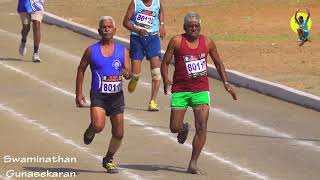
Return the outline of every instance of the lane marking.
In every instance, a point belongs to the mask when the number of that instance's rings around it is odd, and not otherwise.
[[[253,121],[248,120],[242,117],[241,116],[226,112],[223,110],[219,108],[212,108],[211,106],[210,111],[216,115],[220,116],[224,118],[227,118],[238,123],[240,123],[249,127],[251,127],[265,133],[284,138],[291,140],[290,144],[303,146],[314,151],[316,151],[320,152],[320,146],[316,144],[313,142],[308,141],[308,142],[302,140],[298,140],[295,136],[284,133],[270,127],[264,126],[257,123]],[[146,87],[151,89],[151,83],[141,82],[142,85]],[[159,92],[161,89],[160,87]]]
[[[0,102],[0,110],[3,111],[7,112],[16,117],[17,118],[22,120],[22,122],[29,124],[36,127],[40,130],[44,132],[49,135],[54,137],[65,144],[71,145],[72,146],[77,150],[81,152],[83,152],[98,160],[100,164],[103,157],[95,154],[89,151],[88,148],[82,147],[84,146],[79,145],[72,140],[64,137],[58,133],[51,130],[47,127],[38,122],[37,120],[31,119],[22,114],[7,106],[6,106]],[[123,169],[119,172],[122,173],[126,176],[131,179],[137,180],[141,180],[145,178],[141,178],[143,177]]]
[[[229,166],[239,171],[254,177],[258,179],[269,179],[264,175],[252,171],[247,168],[242,167],[236,163],[235,163],[220,156],[215,153],[209,152],[205,150],[204,149],[203,154],[210,157],[211,158]],[[75,98],[75,94],[63,89],[50,84],[45,81],[41,80],[34,76],[17,68],[11,66],[0,62],[0,66],[1,65],[11,70],[24,75],[24,77],[29,77],[29,78],[38,82],[45,86],[53,89],[58,92],[73,98]],[[150,131],[151,131],[156,134],[163,136],[171,140],[172,141],[176,142],[175,137],[174,139],[173,135],[155,128],[153,128],[149,126],[145,126],[146,125],[144,123],[137,118],[132,115],[128,114],[129,115],[125,115],[125,118],[130,121],[136,124],[141,125],[146,127],[143,128]],[[190,149],[192,149],[192,145],[187,143],[184,145]]]
[[[312,150],[319,151],[320,151],[320,146],[317,145],[313,142],[307,142],[300,140],[295,140],[297,139],[295,136],[284,133],[281,132],[275,129],[265,126],[259,124],[249,120],[241,117],[241,116],[226,112],[221,109],[217,108],[211,108],[210,111],[216,113],[221,116],[232,120],[252,127],[256,128],[262,132],[281,137],[293,140],[293,142],[290,142],[291,144],[298,145],[305,147]],[[42,43],[44,48],[50,52],[58,55],[62,57],[66,57],[74,62],[79,62],[81,58],[81,57],[76,56],[64,51],[50,46]],[[0,33],[6,34],[15,39],[20,40],[20,36],[16,34],[12,33],[11,33],[0,28]],[[152,84],[145,82],[139,82],[146,87],[150,88]],[[32,79],[39,81],[42,81],[37,78],[33,77]],[[54,89],[58,87],[53,86],[49,87]],[[22,72],[18,72],[20,73],[24,73],[20,70],[17,70]],[[160,92],[164,90],[160,88]],[[63,92],[68,94],[68,92],[67,91]]]

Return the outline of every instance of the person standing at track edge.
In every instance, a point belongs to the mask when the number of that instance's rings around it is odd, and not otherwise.
[[[200,170],[197,166],[197,161],[204,145],[206,140],[207,123],[209,114],[210,102],[209,87],[207,73],[207,58],[208,52],[212,59],[223,82],[226,91],[230,93],[235,101],[237,99],[236,94],[228,82],[227,79],[224,66],[219,56],[214,42],[200,33],[201,28],[200,24],[201,22],[200,17],[197,13],[189,12],[184,18],[184,26],[185,34],[177,35],[170,40],[161,65],[161,72],[163,79],[164,89],[164,93],[167,94],[168,86],[172,84],[171,114],[170,117],[170,129],[172,133],[178,133],[177,139],[179,143],[183,144],[186,141],[189,129],[188,123],[183,123],[185,113],[189,105],[193,108],[196,133],[195,134],[192,145],[192,153],[187,172],[194,174],[201,174]],[[168,67],[173,56],[174,55],[175,61],[175,68],[173,78],[173,85],[168,76]]]
[[[156,97],[158,93],[160,85],[161,76],[160,71],[160,66],[161,62],[160,59],[161,55],[160,40],[158,34],[159,32],[161,38],[165,38],[164,17],[164,12],[163,7],[160,0],[132,0],[129,6],[126,14],[123,21],[123,26],[131,31],[130,42],[130,57],[132,60],[132,68],[133,76],[128,85],[128,90],[131,94],[135,89],[137,84],[140,76],[142,59],[146,56],[146,59],[150,61],[150,65],[152,80],[152,88],[151,97],[148,106],[148,111],[158,111],[159,108],[156,102]]]
[[[90,108],[91,122],[89,126],[85,131],[83,139],[85,144],[90,144],[96,134],[102,131],[105,125],[105,116],[109,116],[110,118],[112,129],[112,136],[106,156],[102,159],[102,166],[107,169],[107,173],[117,173],[118,169],[113,161],[113,157],[119,148],[121,144],[124,132],[124,97],[122,89],[122,76],[127,80],[131,78],[131,64],[128,50],[122,45],[114,41],[113,37],[116,31],[115,22],[111,16],[103,16],[100,18],[98,31],[101,38],[101,40],[95,43],[86,49],[78,67],[76,83],[76,103],[78,107],[82,107],[86,101],[82,91],[82,87],[85,71],[89,63],[91,68],[92,78],[90,96],[91,104]]]
[[[19,48],[19,51],[20,55],[24,56],[25,55],[27,51],[26,47],[27,37],[30,30],[30,25],[32,20],[33,33],[34,41],[34,52],[32,57],[32,61],[35,62],[41,62],[38,51],[40,42],[41,35],[40,30],[40,26],[43,18],[44,12],[44,1],[42,0],[19,0],[17,10],[20,15],[21,20],[22,24],[21,36],[22,36]]]

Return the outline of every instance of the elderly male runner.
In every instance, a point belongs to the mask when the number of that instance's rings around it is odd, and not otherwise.
[[[152,80],[152,88],[151,97],[148,106],[148,111],[157,111],[159,110],[158,106],[156,102],[156,98],[160,85],[161,76],[160,69],[160,65],[161,63],[160,58],[161,54],[160,41],[158,34],[159,32],[161,38],[165,37],[164,20],[164,13],[162,5],[160,0],[132,0],[129,6],[126,14],[124,18],[123,23],[124,27],[131,31],[130,42],[130,57],[132,60],[132,68],[133,76],[128,85],[128,90],[131,94],[135,89],[140,76],[142,59],[146,56],[146,59],[150,61],[150,65]]]
[[[164,88],[164,93],[167,94],[168,86],[172,84],[168,76],[168,66],[174,54],[175,66],[173,80],[171,105],[170,128],[172,133],[178,133],[177,139],[179,143],[183,144],[186,141],[189,129],[188,123],[183,123],[185,113],[188,107],[191,106],[194,112],[196,133],[193,140],[192,147],[192,156],[188,168],[188,172],[194,174],[201,174],[201,172],[197,166],[197,161],[206,140],[207,123],[209,114],[210,102],[209,87],[207,73],[207,55],[209,53],[223,82],[225,88],[232,96],[235,101],[237,99],[236,95],[229,83],[228,84],[224,66],[219,56],[214,42],[200,33],[200,25],[201,21],[199,15],[193,12],[189,12],[184,19],[184,26],[185,34],[177,35],[172,38],[169,43],[162,62],[161,69],[161,73],[163,78]]]
[[[123,115],[124,111],[124,97],[122,89],[122,76],[129,80],[131,75],[130,71],[131,67],[128,50],[122,45],[114,41],[113,38],[116,30],[113,18],[109,16],[104,16],[100,18],[98,31],[101,37],[101,40],[93,44],[85,50],[84,54],[78,67],[76,86],[76,103],[78,107],[82,107],[86,101],[82,91],[82,87],[85,71],[89,63],[91,69],[92,77],[90,97],[91,103],[90,112],[91,118],[91,122],[84,134],[84,138],[83,139],[85,144],[90,144],[94,138],[95,134],[101,132],[105,125],[106,116],[110,117],[112,128],[112,136],[106,156],[103,158],[102,165],[110,173],[117,173],[118,169],[113,161],[113,157],[119,148],[121,144],[124,132],[124,119]]]

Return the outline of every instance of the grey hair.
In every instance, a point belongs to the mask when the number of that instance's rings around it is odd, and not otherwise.
[[[184,18],[184,24],[188,24],[189,22],[194,21],[201,23],[201,20],[199,14],[195,12],[189,12],[189,14],[188,12]]]
[[[101,16],[99,20],[99,27],[100,25],[102,22],[102,21],[107,20],[111,20],[113,24],[114,28],[115,26],[115,22],[113,18],[114,17],[108,16]]]

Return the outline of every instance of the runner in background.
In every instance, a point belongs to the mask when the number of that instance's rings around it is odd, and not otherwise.
[[[141,71],[141,64],[144,57],[150,62],[150,66],[152,81],[152,86],[151,97],[149,101],[148,108],[149,111],[158,111],[159,108],[156,102],[156,98],[160,85],[161,76],[160,72],[160,68],[161,60],[160,62],[161,52],[159,33],[161,38],[165,38],[164,17],[164,12],[163,7],[160,0],[132,0],[129,6],[126,14],[123,21],[123,26],[128,29],[131,33],[130,40],[130,57],[132,60],[132,68],[133,76],[128,85],[128,90],[131,94],[135,89],[139,79]]]
[[[34,42],[34,50],[32,58],[33,63],[34,62],[41,62],[41,60],[38,53],[41,36],[40,27],[43,18],[44,12],[44,4],[43,0],[36,0],[32,1],[28,0],[19,0],[17,10],[20,15],[21,21],[22,22],[21,39],[19,50],[20,55],[24,56],[26,54],[27,50],[26,46],[27,38],[28,34],[30,30],[30,25],[32,21],[33,34]]]

